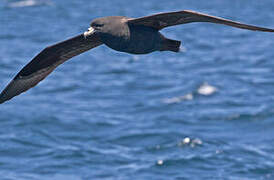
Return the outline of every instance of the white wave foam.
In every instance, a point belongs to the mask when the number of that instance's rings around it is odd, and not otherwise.
[[[180,103],[181,101],[192,100],[193,98],[193,94],[191,93],[189,93],[183,96],[168,98],[163,100],[164,103],[169,104]]]
[[[197,91],[198,94],[207,96],[210,95],[214,94],[217,90],[217,88],[208,84],[206,81],[205,83],[200,86]]]
[[[19,1],[10,3],[9,6],[10,7],[16,8],[17,7],[25,7],[34,6],[43,5],[47,5],[51,4],[51,1],[47,0],[22,0],[24,1]]]
[[[183,146],[188,145],[192,147],[194,147],[198,145],[202,145],[203,143],[201,139],[197,138],[191,139],[190,137],[186,137],[178,143],[178,146]]]

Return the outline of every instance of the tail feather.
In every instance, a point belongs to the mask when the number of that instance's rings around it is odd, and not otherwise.
[[[161,51],[168,51],[179,52],[180,50],[181,41],[174,40],[166,38],[164,38],[163,41],[162,46],[160,50]]]

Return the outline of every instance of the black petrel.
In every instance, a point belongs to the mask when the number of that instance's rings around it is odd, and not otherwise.
[[[251,25],[244,24],[237,22],[188,10],[180,11],[163,13],[137,18],[132,18],[121,16],[114,16],[98,18],[92,21],[89,29],[84,33],[67,40],[45,48],[26,65],[14,78],[0,94],[0,104],[22,93],[35,86],[46,77],[59,65],[71,58],[82,53],[98,46],[104,44],[113,49],[119,51],[134,54],[145,54],[157,51],[167,51],[178,52],[181,42],[176,40],[169,39],[162,35],[159,31],[164,28],[181,24],[196,22],[204,22],[220,24],[256,31],[274,32],[274,29],[270,29]]]

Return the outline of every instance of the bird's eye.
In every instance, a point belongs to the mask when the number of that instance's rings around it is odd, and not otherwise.
[[[94,27],[102,27],[104,25],[102,24],[93,24]]]

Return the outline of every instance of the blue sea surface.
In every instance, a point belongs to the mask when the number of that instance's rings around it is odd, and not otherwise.
[[[109,180],[165,180],[204,179],[253,180],[274,179],[274,34],[250,31],[220,25],[205,23],[192,23],[165,29],[161,32],[171,39],[181,40],[185,51],[180,53],[166,52],[156,52],[145,55],[133,55],[114,51],[104,45],[73,58],[57,68],[54,72],[37,86],[6,103],[0,105],[0,180],[45,180],[49,179],[64,180],[100,179]],[[103,16],[118,15],[133,17],[139,17],[161,12],[189,9],[255,25],[274,28],[274,0],[268,0],[194,0],[149,0],[143,1],[109,0],[0,0],[0,89],[2,90],[18,71],[45,47],[77,35],[87,30],[92,19]]]

